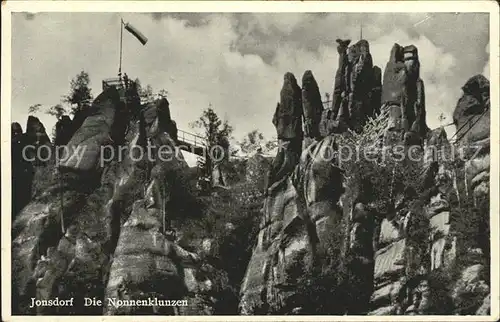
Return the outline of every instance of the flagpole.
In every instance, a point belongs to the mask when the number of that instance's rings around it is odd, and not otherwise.
[[[121,77],[122,61],[122,51],[123,33],[123,28],[124,22],[123,24],[123,20],[121,17],[120,30],[120,49],[119,64],[119,68],[118,75],[121,81]]]

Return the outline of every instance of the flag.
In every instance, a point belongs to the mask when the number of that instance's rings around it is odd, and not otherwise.
[[[144,36],[141,32],[130,24],[128,23],[124,23],[124,28],[137,38],[142,44],[143,45],[147,44],[148,38]]]

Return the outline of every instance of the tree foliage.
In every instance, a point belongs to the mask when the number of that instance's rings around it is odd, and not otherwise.
[[[206,157],[199,159],[198,165],[202,170],[202,178],[212,183],[212,173],[214,168],[217,164],[228,160],[230,153],[230,141],[233,130],[233,128],[227,120],[222,121],[213,108],[211,106],[202,112],[202,115],[195,121],[190,124],[191,128],[196,129],[200,132],[199,134],[205,138],[207,150]]]
[[[169,93],[168,92],[168,91],[164,89],[160,89],[162,90],[159,90],[157,94],[159,97],[160,98],[167,98]]]
[[[260,150],[260,151],[264,152],[268,152],[272,150],[277,147],[277,140],[274,139],[270,140],[266,140],[264,136],[261,132],[257,130],[253,130],[245,135],[242,141],[238,143],[242,152],[246,154],[250,154]]]
[[[34,114],[38,112],[42,106],[41,104],[37,103],[38,104],[31,105],[28,110],[29,115],[30,114]]]
[[[204,214],[200,217],[184,217],[181,224],[183,235],[183,239],[188,243],[184,245],[180,240],[182,247],[189,249],[189,243],[196,240],[210,240],[210,246],[208,252],[200,252],[203,262],[208,269],[207,276],[215,286],[209,295],[216,299],[214,314],[219,315],[229,314],[238,315],[238,297],[239,289],[247,267],[259,229],[260,213],[262,198],[248,202],[242,201],[234,191],[230,190],[225,194],[212,194],[207,197],[202,197]]]
[[[63,115],[67,114],[67,111],[65,107],[61,104],[57,104],[53,106],[47,111],[46,110],[46,114],[53,116],[54,116],[58,119],[60,119]]]
[[[90,84],[90,78],[88,72],[82,71],[74,77],[71,81],[70,86],[70,92],[67,96],[63,97],[63,102],[73,105],[71,109],[71,114],[75,114],[77,112],[86,108],[90,105],[93,98],[91,91]]]
[[[370,203],[379,211],[386,214],[403,195],[409,193],[413,195],[417,192],[421,192],[423,188],[422,173],[422,167],[423,149],[418,146],[408,147],[402,143],[391,146],[385,146],[383,140],[388,121],[388,112],[383,112],[375,117],[369,118],[361,132],[349,131],[340,136],[338,141],[340,162],[339,166],[345,171],[346,185],[353,190],[357,190],[356,197],[362,198],[361,202]]]

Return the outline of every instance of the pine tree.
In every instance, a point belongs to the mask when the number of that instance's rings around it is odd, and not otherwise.
[[[75,115],[74,114],[84,109],[89,106],[93,97],[91,93],[89,73],[82,71],[74,77],[71,81],[70,86],[70,94],[63,98],[63,102],[76,106],[71,108],[71,114]]]
[[[212,175],[215,165],[228,160],[230,152],[230,145],[229,140],[233,131],[233,127],[229,124],[227,120],[222,121],[210,105],[209,108],[205,109],[199,119],[189,125],[194,129],[199,129],[205,138],[207,143],[206,148],[206,153],[205,158],[198,158],[198,166],[201,170],[201,179],[212,183]]]

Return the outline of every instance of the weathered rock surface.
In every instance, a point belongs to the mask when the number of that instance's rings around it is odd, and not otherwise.
[[[289,72],[284,75],[284,82],[280,94],[280,102],[277,106],[273,119],[273,123],[277,130],[277,138],[283,140],[302,139],[303,135],[302,124],[302,92],[295,77],[292,73]]]
[[[53,148],[44,126],[39,119],[33,116],[29,116],[26,127],[26,131],[24,134],[20,123],[12,123],[11,155],[12,167],[12,218],[14,218],[31,199],[35,195],[45,188],[38,185],[38,180],[47,176],[54,158]]]
[[[411,45],[403,47],[398,44],[394,44],[390,54],[389,60],[384,71],[382,93],[382,110],[388,110],[390,116],[389,123],[385,137],[385,141],[387,145],[397,144],[404,141],[406,145],[422,144],[428,130],[426,123],[425,98],[424,84],[420,77],[420,64],[418,54],[418,50],[415,46]]]
[[[345,76],[349,62],[348,63],[347,52],[351,39],[342,40],[337,38],[337,50],[339,55],[338,64],[338,68],[335,75],[334,83],[334,87],[331,108],[333,115],[332,119],[336,119],[342,105],[343,97],[343,93],[345,90],[347,85]]]
[[[346,116],[361,115],[354,105],[342,105],[344,88],[349,88],[347,80],[355,84],[360,72],[349,79],[342,77],[351,67],[349,63],[360,59],[366,51],[362,42],[348,56],[345,51],[349,42],[339,41],[340,65],[335,82],[333,109],[324,110],[318,128],[320,139],[315,142],[305,144],[299,162],[289,162],[282,179],[269,186],[258,239],[242,285],[240,306],[241,314],[264,314],[276,311],[277,307],[293,307],[296,296],[293,282],[285,273],[290,262],[296,261],[291,254],[296,250],[305,255],[301,262],[305,269],[317,262],[317,252],[326,236],[333,233],[332,226],[322,224],[328,220],[335,227],[348,214],[348,228],[345,232],[345,264],[347,271],[345,304],[344,313],[351,314],[387,315],[466,314],[487,314],[489,307],[489,289],[487,250],[477,246],[466,246],[474,237],[462,231],[468,228],[463,216],[469,216],[473,210],[465,204],[468,188],[475,197],[486,195],[488,185],[489,155],[489,151],[473,158],[470,152],[462,176],[453,159],[453,147],[442,128],[430,131],[425,122],[425,103],[423,83],[419,77],[418,50],[413,46],[402,47],[395,44],[385,72],[381,107],[389,110],[389,124],[385,136],[385,144],[403,143],[407,145],[420,145],[419,151],[423,158],[412,163],[420,169],[421,186],[415,188],[395,189],[390,206],[381,212],[372,207],[369,196],[359,187],[348,187],[349,192],[344,194],[341,171],[324,157],[327,150],[336,150],[335,133],[343,132],[342,122],[348,124]],[[488,131],[472,126],[463,126],[471,131],[460,133],[462,124],[470,124],[464,115],[470,115],[480,122],[490,123],[480,118],[489,107],[488,84],[484,78],[477,76],[467,82],[454,115],[458,130],[458,144],[466,140],[489,147]],[[279,152],[275,161],[282,165],[285,153]],[[374,86],[370,99],[377,100],[376,93],[381,87]],[[301,307],[296,307],[288,313],[299,314]],[[343,213],[337,206],[339,199],[344,209]],[[478,183],[483,182],[484,187],[477,189]],[[371,110],[364,115],[379,112]],[[357,64],[361,71],[364,64]]]
[[[339,66],[335,77],[334,90],[331,110],[332,114],[328,119],[334,120],[346,125],[353,130],[360,131],[368,117],[375,115],[380,109],[379,104],[381,92],[381,84],[380,69],[373,65],[372,57],[369,48],[369,43],[365,40],[361,40],[349,47],[350,40],[342,40],[338,39]],[[338,127],[338,125],[325,127]]]
[[[270,181],[268,187],[257,241],[244,278],[241,289],[240,310],[241,314],[255,314],[267,309],[276,310],[283,306],[291,305],[295,294],[289,290],[293,282],[286,273],[294,262],[297,253],[305,252],[304,265],[311,267],[315,261],[317,245],[328,235],[328,224],[337,222],[342,218],[341,210],[336,204],[343,190],[340,169],[331,166],[333,155],[329,154],[335,147],[335,138],[330,136],[318,142],[312,142],[301,154],[302,140],[302,129],[296,129],[295,135],[289,135],[290,140],[282,140],[280,149],[271,169]],[[274,123],[279,136],[281,128],[285,127],[291,122],[287,112],[275,113]],[[319,115],[322,108],[319,104],[306,105],[308,115]],[[318,122],[309,122],[309,133],[319,133]],[[285,106],[283,98],[278,108]],[[306,81],[305,90],[309,86]]]
[[[192,278],[197,269],[198,256],[183,249],[174,241],[171,224],[172,212],[175,208],[170,205],[171,193],[173,189],[173,173],[180,173],[188,167],[175,148],[175,142],[170,136],[173,122],[169,118],[168,106],[161,102],[155,106],[149,106],[138,112],[139,106],[130,103],[135,101],[122,96],[113,88],[109,88],[96,98],[89,114],[69,142],[69,146],[82,149],[81,163],[64,162],[56,173],[55,180],[44,193],[29,203],[19,215],[13,226],[13,312],[19,314],[75,314],[110,315],[128,313],[127,309],[107,306],[105,313],[102,307],[83,307],[83,296],[106,301],[110,298],[123,299],[140,299],[147,295],[163,299],[179,299],[201,295],[200,285],[205,285],[208,279]],[[31,298],[49,299],[57,296],[61,298],[74,297],[76,305],[72,307],[41,307],[30,309]],[[101,147],[114,142],[126,142],[121,159],[111,158],[105,164],[99,164]],[[156,304],[136,314],[187,314],[185,310],[171,311],[172,307],[162,307]],[[152,146],[153,160],[138,157],[133,147],[146,147],[148,140]],[[158,158],[158,148],[167,144],[177,156],[172,158]],[[158,285],[159,275],[167,284]],[[149,115],[147,122],[143,114]]]
[[[395,280],[400,279],[403,283],[397,282],[379,287],[372,296],[372,315],[395,314],[396,310],[406,315],[447,314],[487,314],[488,307],[487,296],[490,291],[486,266],[489,250],[481,247],[482,243],[474,241],[480,238],[481,223],[486,222],[479,213],[477,218],[467,218],[463,216],[475,216],[468,203],[467,190],[477,198],[484,196],[481,189],[475,190],[471,187],[472,178],[467,176],[467,170],[455,166],[461,162],[452,161],[461,153],[453,150],[443,129],[436,129],[427,134],[424,146],[422,169],[427,177],[423,182],[426,193],[420,196],[423,202],[423,214],[414,213],[412,217],[425,215],[428,222],[425,235],[429,244],[425,245],[426,239],[420,239],[420,247],[404,247],[405,256],[400,252],[393,251],[396,244],[413,242],[415,235],[407,232],[402,234],[384,218],[382,222],[379,237],[379,243],[392,243],[375,254],[375,283],[379,275],[393,273]],[[468,81],[464,87],[464,95],[459,101],[454,116],[458,132],[461,126],[470,129],[470,133],[457,134],[458,139],[455,148],[464,146],[463,139],[470,143],[466,137],[481,142],[488,141],[489,135],[481,127],[475,130],[464,114],[471,113],[473,118],[485,111],[489,99],[487,87],[488,83],[482,76],[475,76]],[[465,159],[465,166],[475,162],[485,165],[477,173],[489,169],[489,162],[483,162],[487,152],[474,159]],[[392,306],[382,307],[389,304],[390,295],[397,287],[406,292],[395,297]],[[385,303],[380,300],[385,293]],[[394,261],[399,262],[402,266],[394,265]],[[389,256],[389,250],[395,252]]]
[[[334,115],[334,111],[330,109],[325,109],[322,114],[321,120],[320,122],[319,131],[322,137],[328,136],[328,135],[336,133],[341,133],[347,130],[347,125],[344,123],[340,121],[335,119]]]
[[[282,89],[280,93],[280,101],[277,105],[272,121],[277,130],[278,146],[278,152],[273,162],[268,178],[268,187],[281,184],[292,172],[299,159],[302,147],[303,132],[302,125],[302,115],[303,111],[302,102],[302,93],[301,89],[297,84],[296,78],[290,73],[286,73],[284,77],[284,81]]]
[[[463,94],[459,100],[453,115],[454,122],[457,128],[456,140],[461,152],[466,159],[465,166],[465,178],[467,188],[477,196],[484,196],[489,194],[490,149],[490,92],[489,82],[483,75],[477,75],[470,78],[462,88]]]
[[[71,263],[75,259],[77,240],[83,238],[83,245],[90,245],[98,247],[104,238],[102,233],[106,226],[101,222],[106,218],[95,215],[99,210],[99,206],[92,203],[103,191],[97,191],[100,180],[100,173],[96,171],[92,173],[64,172],[59,167],[59,173],[55,173],[53,185],[25,207],[13,224],[13,241],[12,245],[13,259],[12,267],[13,273],[14,305],[13,312],[26,313],[33,312],[28,307],[31,297],[38,293],[50,297],[63,277]],[[93,104],[94,118],[101,124],[112,126],[116,108],[118,108],[119,97],[117,92],[109,90],[100,95]],[[85,150],[85,145],[81,145],[83,153],[83,159],[93,158],[93,162],[97,165],[100,147],[98,142],[93,144],[93,149]],[[89,133],[95,133],[94,124],[87,123],[85,127],[80,128],[78,138],[86,136],[87,128]],[[75,247],[58,247],[65,239],[61,239],[69,231]],[[51,269],[51,265],[45,265],[46,261],[57,266],[57,269]],[[42,306],[37,313],[46,313]],[[60,261],[56,258],[64,257],[65,261]],[[41,256],[47,257],[45,262]],[[72,267],[80,267],[78,264]]]
[[[320,138],[319,128],[319,124],[321,120],[321,116],[323,111],[323,105],[319,88],[315,79],[311,71],[309,70],[304,73],[302,80],[302,98],[304,119],[305,133],[305,137],[312,138]]]
[[[31,197],[34,169],[33,164],[24,157],[23,152],[25,152],[24,148],[28,145],[27,138],[23,133],[22,126],[18,123],[12,123],[11,130],[12,134],[11,143],[11,155],[12,173],[11,177],[12,187],[12,219],[14,219],[18,212],[30,201]]]
[[[337,314],[401,315],[456,314],[489,314],[491,301],[489,271],[489,228],[484,202],[489,202],[489,82],[481,74],[466,81],[454,114],[457,131],[456,147],[480,146],[480,154],[465,150],[463,162],[451,162],[452,146],[443,129],[428,130],[425,121],[425,99],[423,83],[419,76],[419,61],[416,47],[394,45],[381,87],[381,70],[373,65],[368,43],[363,40],[349,47],[350,41],[339,41],[339,69],[336,75],[332,108],[324,111],[318,86],[311,71],[304,72],[301,89],[292,73],[286,73],[273,120],[278,135],[279,149],[272,163],[258,153],[245,162],[244,176],[248,182],[228,186],[224,191],[237,193],[243,205],[263,201],[257,237],[240,290],[239,309],[241,314],[311,314],[299,299],[312,294],[331,277],[336,278],[333,288],[321,295],[341,294],[339,301],[331,304]],[[187,299],[190,305],[176,308],[155,305],[138,308],[109,306],[88,308],[83,313],[101,315],[146,314],[211,315],[222,305],[215,295],[219,284],[227,283],[228,276],[214,278],[216,269],[206,263],[201,253],[209,253],[213,246],[211,235],[191,243],[179,224],[184,201],[178,196],[179,182],[192,175],[181,155],[175,150],[177,131],[166,99],[139,108],[132,86],[126,95],[111,88],[98,96],[90,110],[72,120],[61,119],[57,133],[74,133],[71,138],[56,135],[56,144],[67,144],[71,153],[54,173],[53,182],[32,200],[16,201],[19,213],[13,225],[13,312],[20,314],[81,314],[83,308],[45,307],[30,309],[31,298],[73,297],[82,303],[82,297],[95,297],[104,301],[149,299]],[[418,145],[423,159],[400,166],[416,166],[420,173],[411,177],[411,184],[391,186],[390,197],[370,195],[374,184],[360,173],[363,182],[349,181],[335,154],[346,130],[360,131],[367,117],[377,115],[381,109],[389,111],[389,125],[385,132],[385,144]],[[18,124],[12,124],[13,158],[19,159],[20,149],[28,143],[48,144],[43,126],[32,117],[28,123],[29,135],[24,135]],[[125,158],[99,162],[103,146],[109,147],[108,153],[123,145],[127,147]],[[12,174],[31,180],[34,164],[18,162]],[[133,148],[151,148],[151,154],[139,158]],[[159,146],[171,148],[168,157],[159,158]],[[325,252],[338,250],[329,262],[324,262]],[[306,284],[290,272],[308,275]],[[329,276],[323,275],[325,265],[330,265]],[[224,229],[234,230],[233,223],[227,222]],[[340,238],[331,245],[332,235]],[[231,181],[221,174],[222,181]]]
[[[309,266],[314,265],[317,247],[328,235],[328,226],[339,222],[342,216],[341,210],[334,199],[342,194],[341,174],[340,169],[331,167],[329,162],[319,156],[324,155],[334,143],[334,137],[328,137],[320,142],[312,144],[303,154],[293,176],[289,177],[278,186],[271,187],[264,204],[263,215],[257,242],[244,279],[241,290],[240,310],[242,314],[253,314],[266,305],[276,308],[287,304],[294,294],[286,291],[288,285],[293,282],[288,279],[286,271],[294,261],[295,254],[302,251],[306,252],[305,265]]]
[[[44,126],[39,119],[33,116],[29,116],[27,121],[26,130],[26,134],[29,144],[33,144],[37,147],[44,145],[50,144],[50,140],[47,134]]]
[[[60,168],[71,169],[81,171],[90,171],[99,169],[103,166],[102,162],[104,158],[101,154],[103,147],[111,147],[115,141],[121,140],[118,137],[123,135],[127,125],[125,106],[121,101],[119,92],[114,87],[110,87],[95,99],[88,114],[82,125],[71,138],[67,145],[68,150],[60,161]]]

